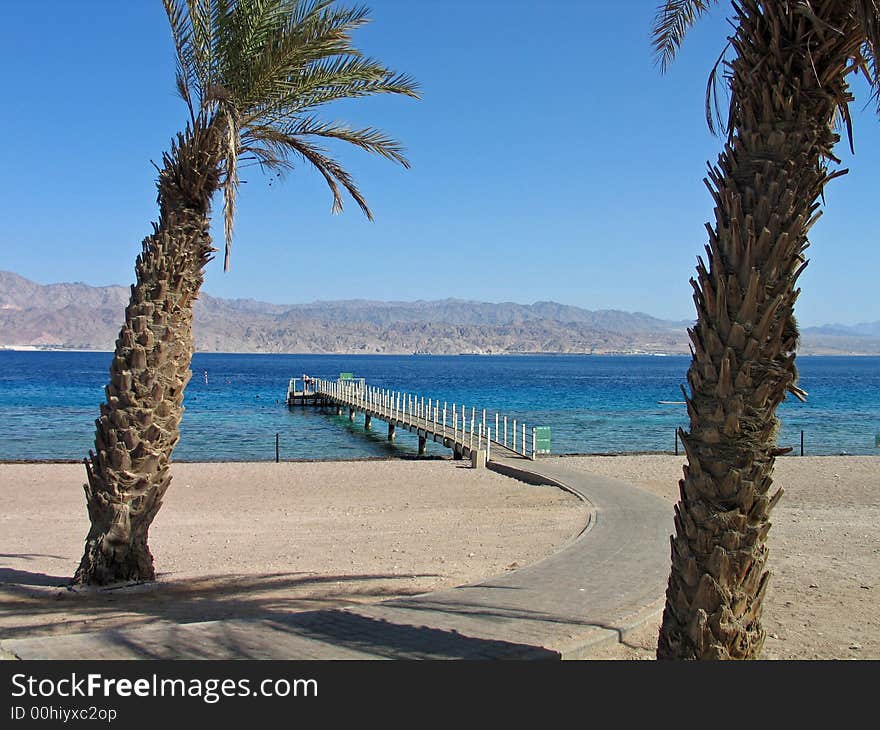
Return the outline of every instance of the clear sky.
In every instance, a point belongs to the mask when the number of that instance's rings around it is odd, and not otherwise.
[[[722,143],[705,128],[703,102],[707,75],[725,43],[727,4],[723,2],[692,31],[670,72],[662,76],[653,63],[649,35],[657,0],[594,1],[590,0],[368,0],[374,21],[355,36],[356,46],[421,82],[422,101],[382,96],[326,108],[325,116],[380,127],[404,142],[413,167],[410,171],[352,148],[335,149],[364,192],[377,220],[369,224],[351,200],[342,215],[330,215],[330,194],[316,172],[302,166],[282,182],[269,186],[257,169],[248,170],[241,189],[231,272],[222,272],[222,257],[209,265],[204,290],[212,295],[286,303],[353,298],[408,300],[454,298],[527,303],[552,300],[593,309],[615,308],[683,320],[694,316],[689,279],[706,239],[703,223],[711,219],[710,197],[702,182],[707,161],[714,161]],[[78,281],[96,285],[132,283],[134,259],[156,213],[153,160],[159,161],[173,134],[185,124],[186,110],[174,91],[174,61],[167,21],[160,0],[19,3],[5,0],[0,28],[0,65],[3,69],[3,174],[0,178],[0,266],[42,283]],[[810,266],[802,277],[798,316],[803,325],[879,320],[876,171],[880,168],[880,125],[861,82],[855,88],[855,157],[842,142],[838,151],[851,174],[828,185],[826,214],[813,230]],[[222,247],[222,226],[214,225],[215,237]]]

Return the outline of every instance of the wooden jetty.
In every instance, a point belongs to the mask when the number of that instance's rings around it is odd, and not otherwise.
[[[523,458],[534,459],[537,454],[535,429],[528,430],[526,424],[496,412],[490,414],[484,409],[468,408],[462,405],[416,395],[367,385],[363,378],[341,377],[336,380],[306,377],[289,379],[287,405],[310,405],[335,408],[338,416],[347,408],[349,419],[353,421],[358,414],[363,414],[365,430],[371,430],[373,418],[386,422],[388,431],[388,439],[393,441],[399,427],[416,434],[418,438],[418,453],[424,455],[428,439],[452,449],[454,459],[469,458],[474,466],[482,466],[493,457]]]

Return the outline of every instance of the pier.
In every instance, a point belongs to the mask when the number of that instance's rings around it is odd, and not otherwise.
[[[482,467],[493,458],[523,458],[533,460],[539,452],[537,446],[536,429],[500,413],[412,394],[367,385],[364,379],[344,374],[337,380],[305,377],[290,379],[286,401],[288,406],[305,405],[334,408],[340,417],[347,410],[349,419],[353,421],[359,415],[363,415],[365,431],[373,428],[373,418],[382,421],[387,425],[387,436],[390,442],[394,440],[398,429],[404,429],[418,436],[418,454],[425,454],[428,439],[451,449],[454,459],[469,459],[474,467]]]

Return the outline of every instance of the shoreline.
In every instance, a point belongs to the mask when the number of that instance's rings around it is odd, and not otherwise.
[[[452,455],[422,455],[401,453],[394,455],[383,455],[343,458],[285,458],[276,463],[273,459],[251,460],[221,459],[213,460],[172,458],[171,464],[232,464],[241,465],[284,464],[314,464],[390,462],[453,462]],[[671,451],[644,451],[610,452],[577,452],[553,454],[543,458],[557,459],[649,457],[653,456],[685,459],[685,454],[676,455]],[[825,459],[844,458],[867,459],[880,458],[880,446],[875,453],[863,454],[859,453],[809,454],[801,456],[793,453],[776,456],[775,461],[794,459]],[[81,465],[85,459],[0,459],[0,465]]]

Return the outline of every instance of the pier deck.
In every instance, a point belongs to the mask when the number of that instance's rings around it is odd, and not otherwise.
[[[493,420],[487,418],[487,411],[448,403],[408,393],[383,389],[367,385],[363,379],[347,378],[328,380],[317,378],[292,378],[288,388],[287,402],[288,406],[312,404],[316,406],[335,407],[338,416],[347,408],[350,420],[363,413],[365,429],[370,431],[374,417],[387,423],[389,440],[394,440],[398,427],[418,435],[419,453],[424,453],[427,441],[431,440],[451,449],[455,459],[467,458],[479,467],[492,458],[521,459],[534,459],[536,454],[534,430],[528,431],[526,425],[495,412]]]

